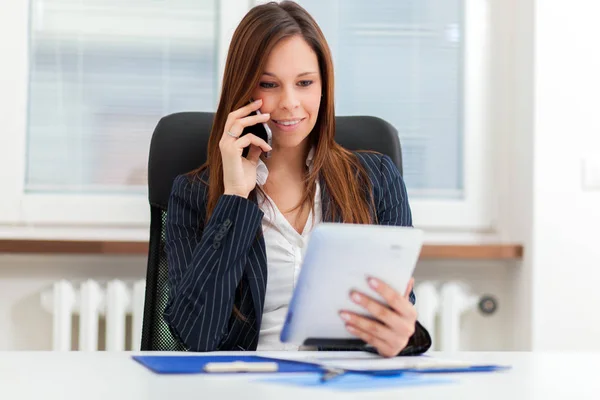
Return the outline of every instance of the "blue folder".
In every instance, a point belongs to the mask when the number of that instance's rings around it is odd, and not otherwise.
[[[133,359],[152,371],[159,374],[190,374],[205,373],[204,366],[208,363],[228,363],[240,361],[249,363],[262,362],[276,362],[278,365],[278,373],[305,372],[311,372],[322,373],[326,370],[315,364],[301,362],[288,360],[275,359],[257,356],[200,355],[176,355],[170,356],[154,355],[152,356],[132,356]]]
[[[132,356],[133,359],[152,371],[159,374],[192,374],[205,373],[204,366],[208,363],[229,363],[238,361],[250,363],[259,362],[276,362],[278,366],[278,373],[288,373],[309,372],[322,374],[327,373],[328,369],[317,364],[308,362],[287,360],[251,355],[240,355],[236,356],[226,355],[172,355]],[[477,365],[461,367],[419,369],[362,370],[358,369],[347,369],[346,372],[357,374],[362,374],[374,376],[396,376],[408,373],[417,373],[421,374],[434,373],[492,372],[511,368],[506,366],[492,365]]]
[[[341,374],[338,378],[324,382],[320,379],[328,370],[316,364],[304,362],[278,359],[258,356],[198,355],[153,355],[151,356],[132,356],[133,359],[151,371],[158,374],[205,374],[204,367],[207,363],[219,363],[244,362],[248,363],[261,362],[275,362],[279,365],[277,373],[270,372],[262,374],[270,378],[262,378],[262,382],[287,386],[304,387],[321,387],[333,390],[346,391],[369,390],[449,383],[454,381],[440,378],[426,377],[425,375],[400,372],[382,371],[365,371],[358,373],[351,372]],[[220,372],[218,374],[233,374],[239,372]],[[302,374],[288,374],[293,372]]]
[[[407,373],[396,375],[369,375],[365,373],[347,373],[337,378],[329,381],[323,382],[318,375],[312,374],[291,374],[265,377],[257,381],[277,385],[298,387],[321,388],[337,391],[355,392],[361,390],[373,391],[377,390],[394,389],[419,386],[426,386],[455,383],[456,379],[438,375],[413,374]]]

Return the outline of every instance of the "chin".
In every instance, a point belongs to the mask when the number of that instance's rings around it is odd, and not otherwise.
[[[283,133],[279,135],[274,135],[274,146],[282,149],[286,149],[295,148],[300,146],[304,144],[308,139],[309,135],[308,133],[304,134],[294,134],[292,135]]]

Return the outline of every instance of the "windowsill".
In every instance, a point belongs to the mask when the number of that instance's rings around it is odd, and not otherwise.
[[[145,226],[136,227],[76,226],[14,226],[0,225],[0,242],[7,240],[20,240],[24,241],[28,240],[39,241],[83,241],[126,242],[147,242],[149,239],[149,227]]]
[[[148,240],[149,234],[147,228],[101,228],[87,227],[83,228],[7,227],[0,227],[0,253],[23,254],[70,254],[129,255],[148,256]],[[421,260],[448,259],[478,259],[501,260],[520,260],[523,255],[523,247],[519,244],[499,242],[494,236],[464,233],[460,234],[440,234],[426,233],[426,239],[421,254]]]

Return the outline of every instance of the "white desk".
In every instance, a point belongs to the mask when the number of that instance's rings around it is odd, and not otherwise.
[[[152,373],[130,358],[133,353],[106,353],[0,352],[0,399],[78,400],[83,399],[138,400],[229,399],[242,400],[246,399],[313,400],[318,398],[337,399],[442,399],[446,400],[493,399],[600,399],[600,353],[461,353],[451,354],[431,353],[438,357],[513,365],[512,370],[502,372],[447,375],[457,378],[457,382],[443,385],[411,387],[370,391],[343,392],[326,389],[299,388],[256,382],[251,375],[233,377],[201,375],[161,376]]]

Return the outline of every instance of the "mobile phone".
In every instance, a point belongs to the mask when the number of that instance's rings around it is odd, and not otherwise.
[[[240,137],[245,135],[251,133],[260,138],[264,140],[270,146],[272,146],[272,133],[270,127],[265,123],[259,123],[245,128],[244,128],[242,133]],[[249,151],[249,146],[243,150],[243,156],[246,157]],[[260,110],[256,110],[248,115],[259,115],[261,114]],[[267,152],[265,157],[270,158],[270,152]]]

